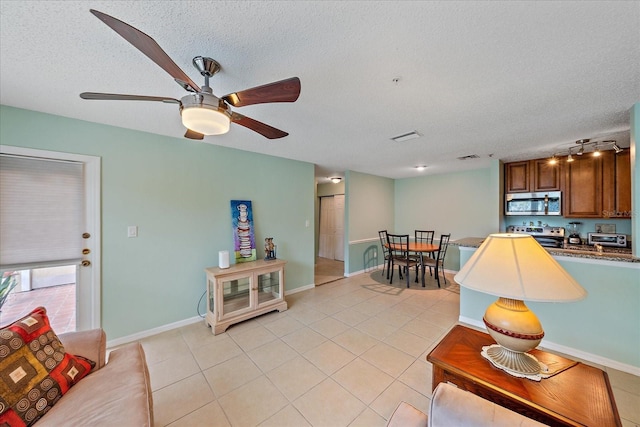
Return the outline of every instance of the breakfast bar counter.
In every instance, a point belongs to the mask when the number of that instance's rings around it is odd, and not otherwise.
[[[598,252],[593,246],[587,245],[570,245],[564,248],[545,248],[552,256],[563,256],[577,258],[581,258],[605,261],[614,261],[636,263],[640,263],[640,258],[632,255],[631,249],[625,248],[604,247],[602,252]],[[471,248],[478,248],[486,238],[482,237],[467,237],[450,242],[450,245]]]

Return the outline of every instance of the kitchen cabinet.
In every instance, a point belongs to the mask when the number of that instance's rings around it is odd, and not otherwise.
[[[575,161],[566,164],[565,169],[564,203],[563,216],[568,217],[597,218],[630,218],[631,208],[631,187],[630,156],[628,150],[619,154],[609,151],[602,152],[601,156],[597,157],[590,155],[574,156]]]
[[[580,156],[573,156],[574,162],[567,162],[565,168],[565,183],[563,217],[598,218],[603,216],[603,165],[606,155],[594,158],[591,154]]]
[[[217,335],[223,332],[231,325],[274,310],[283,311],[287,309],[287,303],[284,299],[284,260],[277,259],[269,261],[261,260],[236,264],[224,269],[213,267],[205,269],[207,281],[207,312],[205,316],[205,323],[212,328],[212,334]]]
[[[626,150],[615,155],[615,206],[614,215],[609,215],[617,217],[626,218],[631,218],[631,172],[630,151]]]
[[[505,164],[505,193],[522,193],[537,192],[560,191],[562,184],[562,164],[558,163],[554,165],[550,165],[547,159],[536,159],[525,161],[513,162]]]

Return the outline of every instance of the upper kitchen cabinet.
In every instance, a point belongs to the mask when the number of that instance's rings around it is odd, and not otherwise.
[[[615,165],[616,169],[615,174],[615,212],[617,217],[630,218],[631,216],[631,172],[630,151],[627,150],[615,155]]]
[[[537,159],[533,160],[514,162],[505,164],[506,185],[505,193],[520,193],[537,192],[560,191],[562,186],[562,164],[549,165],[548,159]]]
[[[595,157],[591,155],[574,156],[574,162],[565,162],[565,181],[563,199],[563,216],[581,218],[606,218],[610,217],[625,218],[630,218],[631,191],[630,156],[628,150],[619,154],[609,151],[602,152],[601,156]]]

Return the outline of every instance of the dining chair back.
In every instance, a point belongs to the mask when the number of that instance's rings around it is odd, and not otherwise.
[[[400,279],[403,279],[403,269],[406,273],[406,283],[408,289],[410,287],[409,280],[411,266],[416,268],[416,276],[415,281],[418,282],[418,262],[409,255],[409,235],[387,234],[389,247],[391,254],[391,272],[390,283],[393,283],[394,266],[398,264],[398,270]]]
[[[387,279],[389,279],[389,272],[391,265],[391,254],[388,245],[389,244],[387,234],[387,230],[382,230],[378,232],[382,249],[382,251],[384,258],[383,268],[382,275],[384,275],[386,267],[387,275]]]
[[[442,234],[440,238],[439,244],[439,248],[434,258],[427,258],[423,260],[425,268],[426,267],[434,268],[435,272],[436,280],[439,288],[441,287],[440,282],[440,272],[442,272],[442,276],[444,280],[444,284],[446,284],[446,278],[444,272],[444,261],[446,256],[446,252],[448,247],[451,234]]]
[[[435,231],[433,230],[415,230],[415,234],[414,238],[416,243],[424,243],[433,244],[434,237]]]
[[[435,230],[415,230],[414,234],[414,238],[416,243],[420,243],[433,244]],[[430,268],[429,269],[431,277],[433,274],[432,267],[423,265],[422,264],[423,257],[426,255],[423,254],[415,254],[413,258],[417,259],[421,264],[422,273],[424,276],[425,268],[426,267]],[[427,257],[434,258],[434,252],[429,252]],[[424,279],[423,282],[424,285]]]

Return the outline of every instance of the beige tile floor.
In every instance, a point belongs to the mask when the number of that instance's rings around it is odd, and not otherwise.
[[[431,395],[431,366],[424,358],[459,317],[459,287],[451,281],[441,290],[432,279],[425,289],[414,285],[408,290],[396,280],[395,286],[389,286],[381,276],[381,270],[340,280],[286,297],[290,308],[283,313],[274,312],[233,326],[216,337],[203,322],[167,332],[142,340],[148,361],[153,391],[155,426],[262,426],[295,427],[384,426],[399,401],[407,401],[427,413]],[[640,423],[640,378],[617,371],[608,370],[617,404],[625,427],[636,426]]]

